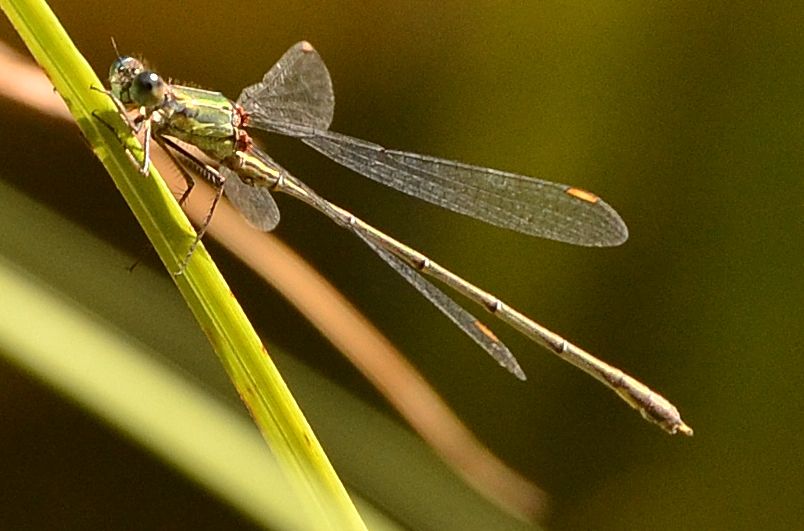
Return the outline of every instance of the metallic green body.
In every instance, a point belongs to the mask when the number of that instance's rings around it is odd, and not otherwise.
[[[217,161],[224,161],[246,146],[238,145],[242,136],[244,113],[235,104],[221,93],[188,87],[172,85],[168,96],[157,112],[158,117],[153,124],[155,133],[172,137],[193,145]]]

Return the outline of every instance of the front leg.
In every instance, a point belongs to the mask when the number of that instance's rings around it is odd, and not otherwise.
[[[197,231],[196,236],[193,241],[174,275],[178,276],[183,274],[195,250],[209,227],[214,213],[224,191],[224,186],[226,179],[219,171],[203,161],[190,151],[186,149],[179,143],[167,137],[155,136],[155,140],[163,147],[180,171],[188,187],[179,200],[180,205],[186,200],[195,183],[190,171],[195,171],[212,185],[215,191],[215,195],[207,213]],[[193,168],[188,168],[187,164]]]
[[[90,89],[104,94],[109,97],[115,106],[120,117],[126,122],[129,127],[135,134],[139,134],[141,130],[144,118],[144,114],[140,111],[136,118],[132,119],[129,115],[127,110],[122,102],[109,90],[102,87],[97,87],[91,84]],[[95,115],[98,119],[111,129],[113,129],[109,123]]]
[[[129,128],[135,135],[139,135],[145,127],[145,135],[143,139],[143,149],[144,157],[141,163],[139,163],[140,171],[143,175],[147,175],[150,168],[150,143],[152,128],[151,124],[152,120],[150,115],[142,108],[138,110],[138,114],[132,119],[124,105],[110,90],[92,85],[90,89],[100,92],[108,96],[114,104],[117,110],[118,114],[125,122]],[[93,110],[93,116],[101,122],[106,127],[113,132],[120,142],[124,143],[122,139],[114,127],[95,112]]]
[[[199,160],[192,158],[191,154],[182,148],[181,146],[167,138],[157,136],[153,138],[170,158],[179,170],[180,174],[186,183],[186,187],[178,201],[179,205],[183,206],[195,185],[195,181],[190,172],[185,166],[185,162],[176,155],[176,152],[181,153],[185,160],[190,162],[195,166],[203,163]],[[202,169],[197,169],[197,171],[206,171]]]
[[[143,140],[143,144],[144,154],[142,163],[140,169],[140,174],[146,175],[149,173],[150,165],[150,152],[152,129],[152,121],[150,117],[144,119],[145,127],[145,132]]]

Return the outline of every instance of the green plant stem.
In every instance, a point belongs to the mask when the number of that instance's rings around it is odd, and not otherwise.
[[[353,504],[302,414],[251,325],[203,246],[198,246],[183,275],[174,276],[175,282],[199,324],[209,339],[237,390],[303,506],[309,507],[310,529],[365,529],[364,525]],[[104,165],[169,271],[176,271],[193,237],[192,227],[155,169],[145,178],[140,173],[128,153],[139,153],[139,145],[121,120],[108,97],[90,87],[101,88],[102,84],[72,42],[45,2],[34,0],[0,0],[0,4],[33,55],[45,71],[62,97],[94,152]],[[99,120],[98,116],[126,135],[125,148],[112,132]]]

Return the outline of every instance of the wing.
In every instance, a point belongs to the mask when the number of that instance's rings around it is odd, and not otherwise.
[[[334,110],[334,95],[328,70],[316,50],[305,40],[289,49],[265,75],[262,81],[243,90],[237,101],[250,115],[251,124],[259,128],[283,134],[289,134],[285,129],[285,125],[301,125],[315,129],[328,129],[332,121]]]
[[[365,235],[355,228],[354,233],[392,268],[415,288],[458,327],[480,346],[500,365],[521,380],[526,380],[525,374],[512,353],[489,329],[466,310],[403,261],[374,243]]]
[[[224,191],[227,197],[253,227],[266,232],[273,230],[279,222],[280,214],[277,206],[268,189],[259,187],[250,186],[242,182],[238,175],[225,167],[221,166],[218,171],[224,178]]]
[[[262,82],[244,90],[238,101],[251,115],[250,126],[300,138],[307,144],[336,162],[380,183],[447,209],[470,216],[485,222],[531,235],[583,246],[613,246],[624,242],[628,236],[627,227],[615,210],[596,195],[574,187],[492,169],[416,154],[386,149],[382,146],[328,130],[334,109],[334,98],[329,74],[321,58],[309,43],[302,42],[291,48],[265,76]]]
[[[331,131],[318,130],[301,140],[336,162],[382,184],[447,209],[470,216],[490,224],[531,235],[578,245],[593,246],[618,246],[628,238],[627,227],[615,210],[594,194],[574,187],[501,171],[428,156],[387,149],[379,145]]]
[[[512,353],[489,329],[437,287],[427,280],[411,267],[375,242],[370,235],[366,234],[356,225],[350,223],[348,218],[330,203],[321,197],[288,172],[266,154],[257,148],[252,148],[253,155],[259,157],[263,163],[271,167],[279,174],[283,175],[284,181],[291,182],[304,193],[299,194],[293,193],[287,188],[283,190],[310,205],[336,223],[355,234],[391,267],[405,279],[465,333],[492,356],[497,362],[521,380],[526,379],[525,375]]]

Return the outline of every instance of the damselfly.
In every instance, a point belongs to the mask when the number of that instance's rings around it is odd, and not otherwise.
[[[182,272],[205,231],[223,191],[251,225],[269,232],[279,223],[279,211],[270,192],[282,192],[303,201],[363,240],[367,245],[506,369],[524,381],[525,375],[511,352],[486,326],[421,275],[427,274],[467,297],[549,350],[604,383],[646,418],[670,433],[693,434],[670,402],[635,379],[600,360],[507,305],[495,297],[318,195],[254,145],[246,126],[297,138],[340,164],[378,182],[437,205],[507,229],[577,245],[602,247],[622,244],[627,238],[627,228],[616,211],[594,194],[578,188],[491,169],[386,148],[329,130],[334,110],[334,97],[329,72],[318,54],[308,42],[294,45],[267,73],[262,81],[243,90],[236,103],[217,92],[168,83],[133,57],[118,57],[110,68],[110,95],[133,129],[145,132],[142,171],[148,173],[151,138],[167,150],[178,164],[188,185],[179,202],[186,200],[194,182],[187,165],[214,185],[218,193],[181,266]],[[185,146],[194,146],[218,165],[214,168]],[[138,114],[132,119],[126,114],[135,108]]]

